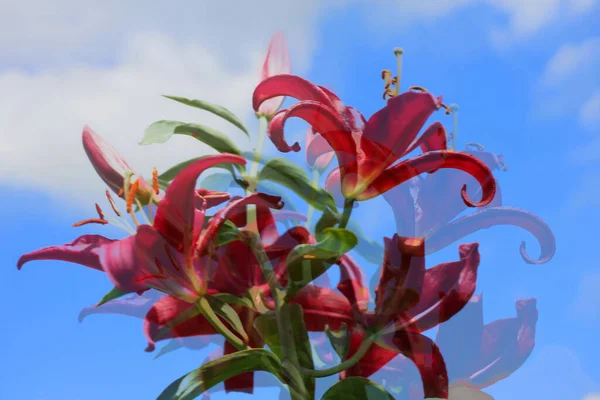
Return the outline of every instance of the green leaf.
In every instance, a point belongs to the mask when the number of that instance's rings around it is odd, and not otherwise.
[[[326,326],[325,333],[329,339],[332,346],[338,355],[342,360],[346,359],[350,343],[350,338],[347,327],[346,323],[342,323],[340,329],[336,331],[330,329],[328,325]]]
[[[212,387],[228,379],[246,372],[259,371],[265,371],[272,374],[283,382],[284,378],[282,374],[283,366],[277,357],[272,353],[264,349],[249,349],[229,354],[209,362],[183,376],[172,383],[160,394],[157,400],[193,400]]]
[[[198,124],[194,124],[177,121],[162,120],[153,123],[147,128],[144,134],[144,138],[140,141],[139,145],[146,145],[166,142],[173,134],[178,134],[191,136],[213,148],[221,153],[228,153],[240,155],[242,153],[232,140],[224,134],[212,128]]]
[[[159,184],[160,186],[161,181],[167,184],[171,181],[186,167],[191,164],[209,156],[201,156],[180,163],[170,168],[166,171],[158,176]],[[230,173],[235,178],[235,172],[234,168],[239,169],[239,167],[244,167],[236,164],[228,163],[220,163],[213,166],[212,168],[220,168],[225,169],[230,172]]]
[[[292,336],[296,354],[300,366],[307,369],[314,369],[314,364],[312,356],[312,349],[304,319],[302,308],[299,304],[285,304],[281,309],[281,316],[289,327],[289,332]],[[281,360],[283,356],[282,346],[280,339],[276,317],[273,312],[269,312],[257,317],[254,322],[254,326],[273,353],[275,353]],[[304,384],[309,393],[314,393],[315,383],[315,378],[307,375],[303,377]]]
[[[274,312],[268,312],[255,318],[254,322],[254,326],[266,344],[268,345],[272,352],[276,354],[279,359],[282,359],[282,353],[281,344],[279,340],[279,336],[276,318]]]
[[[238,314],[231,306],[220,299],[214,296],[206,294],[204,296],[215,313],[222,318],[242,337],[245,342],[249,341],[248,335],[245,331],[244,326]]]
[[[322,274],[344,254],[352,249],[357,244],[358,240],[355,234],[347,229],[337,228],[325,228],[321,234],[320,241],[315,244],[304,244],[298,245],[291,251],[286,260],[289,280],[289,284],[288,293],[286,299],[290,299],[303,287]]]
[[[304,170],[297,165],[284,158],[276,158],[267,162],[261,170],[259,176],[259,181],[267,180],[277,183],[293,191],[314,207],[321,211],[328,207],[334,210],[337,210],[334,200],[328,192],[322,188],[314,187],[311,183]]]
[[[254,305],[250,299],[245,297],[240,297],[232,294],[226,293],[218,293],[213,296],[224,303],[228,304],[232,304],[239,305],[249,308],[253,308]]]
[[[323,231],[328,228],[332,228],[339,223],[338,216],[334,215],[334,214],[330,209],[326,209],[321,216],[317,222],[315,226],[315,235],[317,240],[321,240],[323,235]]]
[[[95,307],[99,307],[104,304],[108,302],[128,294],[128,292],[124,292],[119,289],[115,287],[105,295]]]
[[[224,224],[220,227],[215,240],[215,245],[220,246],[225,245],[236,240],[239,240],[239,236],[240,232],[233,222],[226,220]]]
[[[394,400],[394,397],[389,393],[380,385],[368,379],[361,377],[350,377],[339,381],[326,392],[320,400],[336,400],[340,399],[349,400]]]
[[[163,97],[174,100],[183,104],[210,112],[226,120],[234,125],[240,129],[249,137],[249,134],[247,129],[238,117],[232,112],[224,107],[200,100],[193,100],[182,97],[174,96],[163,95]]]
[[[231,175],[224,173],[215,173],[205,177],[200,183],[200,187],[212,190],[226,192],[234,181],[233,177]]]

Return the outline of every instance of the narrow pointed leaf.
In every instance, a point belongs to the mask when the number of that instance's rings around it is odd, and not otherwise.
[[[184,98],[185,97],[163,95],[163,97],[179,102],[186,105],[207,111],[212,113],[224,119],[240,129],[249,137],[249,134],[247,129],[238,117],[232,112],[224,107],[200,100],[195,100]]]
[[[259,177],[260,181],[266,180],[274,182],[286,187],[294,192],[317,209],[321,211],[328,207],[337,211],[334,200],[328,192],[321,188],[316,187],[312,185],[304,170],[295,164],[283,158],[277,158],[269,161],[265,164],[260,172]]]
[[[229,305],[217,297],[206,294],[205,297],[211,307],[216,314],[222,318],[243,338],[245,342],[249,341],[248,335],[245,331],[244,326],[239,316],[233,308]]]
[[[158,176],[159,183],[160,185],[161,181],[167,183],[171,181],[185,168],[189,165],[208,156],[203,156],[195,158],[180,163],[170,168],[166,171]],[[230,172],[230,173],[235,178],[235,172],[234,168],[243,167],[245,166],[230,164],[232,163],[221,163],[213,166],[213,168],[220,168],[225,169]]]
[[[220,152],[241,155],[241,152],[234,142],[224,134],[214,129],[207,126],[176,121],[161,120],[153,123],[146,129],[143,140],[138,144],[144,145],[162,143],[164,143],[175,134],[186,135],[191,136]]]
[[[224,173],[215,173],[205,177],[205,178],[200,181],[200,187],[207,189],[218,191],[226,192],[234,181],[233,177],[231,175]]]
[[[339,330],[331,330],[327,325],[325,332],[333,348],[342,360],[346,359],[350,343],[350,338],[347,327],[346,323],[342,323]]]
[[[339,381],[326,392],[320,400],[336,400],[340,399],[349,400],[394,400],[394,397],[389,393],[380,385],[368,379],[361,377],[350,377]]]
[[[232,294],[226,293],[218,293],[213,296],[224,303],[228,304],[232,304],[239,305],[249,308],[253,308],[253,303],[249,298],[236,296]]]
[[[265,371],[272,374],[283,382],[284,378],[282,374],[283,366],[277,357],[272,353],[264,349],[249,349],[230,354],[209,362],[183,376],[172,383],[160,394],[157,400],[193,400],[212,387],[226,380],[246,372],[259,371]]]
[[[153,359],[157,359],[169,353],[184,347],[178,339],[171,339],[166,345],[161,348],[153,358]]]
[[[348,230],[340,228],[327,228],[321,232],[320,241],[315,244],[302,244],[297,246],[291,251],[286,260],[289,280],[288,299],[292,297],[303,287],[321,275],[344,254],[352,249],[357,244],[358,240],[355,234]]]
[[[105,295],[95,307],[99,307],[104,304],[108,302],[128,294],[128,293],[122,291],[116,287],[115,287]]]
[[[276,317],[273,312],[269,312],[264,314],[257,317],[254,322],[254,326],[266,344],[268,345],[272,352],[276,354],[279,359],[282,359],[282,353],[281,344],[279,340],[279,336]]]

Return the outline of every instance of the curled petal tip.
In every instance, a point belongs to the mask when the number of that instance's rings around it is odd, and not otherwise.
[[[552,259],[554,255],[554,249],[546,255],[542,255],[539,259],[534,259],[528,255],[527,251],[526,250],[526,242],[522,241],[520,245],[520,254],[525,263],[530,264],[537,265],[546,263]]]
[[[148,344],[144,351],[147,352],[153,352],[155,349],[155,344],[153,343],[148,343]]]
[[[292,148],[291,146],[292,151],[297,152],[299,152],[301,149],[300,143],[296,142],[292,145]]]

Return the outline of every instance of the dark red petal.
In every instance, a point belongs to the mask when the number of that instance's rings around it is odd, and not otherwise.
[[[515,318],[497,320],[485,326],[483,336],[481,351],[478,361],[477,370],[466,382],[470,387],[481,388],[489,386],[509,376],[523,365],[533,350],[535,343],[535,333],[538,314],[536,306],[536,299],[522,299],[517,302],[517,317]]]
[[[476,363],[481,349],[484,326],[483,321],[482,295],[473,295],[465,307],[458,313],[447,321],[441,324],[438,328],[435,341],[441,351],[448,370],[448,375],[451,382],[470,377],[477,367]]]
[[[473,176],[479,183],[483,189],[483,193],[482,200],[478,203],[473,203],[467,196],[467,189],[465,184],[461,192],[464,203],[471,207],[481,207],[486,205],[492,201],[495,195],[496,183],[489,168],[475,157],[462,153],[442,152],[429,152],[411,159],[406,160],[386,170],[374,180],[367,190],[357,196],[357,200],[367,200],[385,192],[398,185],[423,173],[429,173],[444,168],[458,169],[466,172]]]
[[[459,245],[460,261],[440,264],[426,271],[421,296],[417,305],[410,312],[411,318],[407,321],[397,321],[401,326],[405,326],[409,329],[423,332],[432,328],[439,324],[448,320],[460,311],[467,303],[476,289],[477,270],[480,260],[477,243]]]
[[[300,244],[305,244],[310,242],[311,238],[310,233],[303,227],[297,226],[288,230],[277,239],[273,244],[265,247],[266,253],[274,268],[276,274],[282,285],[287,285],[287,266],[286,261],[289,254],[294,247]]]
[[[31,261],[46,260],[53,260],[69,262],[79,264],[96,270],[103,271],[103,259],[102,255],[106,253],[102,249],[106,246],[118,241],[109,239],[100,235],[90,234],[83,235],[76,239],[72,242],[64,245],[46,247],[23,255],[19,259],[17,263],[17,268],[21,269],[24,264]]]
[[[378,323],[380,327],[387,325],[395,316],[411,308],[417,304],[424,282],[425,270],[424,243],[422,239],[400,237],[396,234],[392,239],[384,238],[385,252],[378,285],[376,289],[375,313],[378,317]]]
[[[202,210],[211,208],[219,205],[231,199],[231,195],[229,193],[225,192],[209,190],[204,188],[196,189],[196,194],[202,198],[197,200],[197,206],[200,201],[202,203],[198,208]]]
[[[466,236],[479,230],[501,225],[507,225],[516,226],[526,230],[535,236],[539,243],[541,248],[540,256],[537,260],[533,259],[527,254],[525,242],[521,242],[520,251],[521,256],[526,263],[533,264],[542,264],[548,262],[553,258],[556,248],[556,242],[552,231],[548,225],[541,219],[533,214],[521,209],[509,207],[495,207],[482,210],[460,218],[444,226],[434,235],[428,240],[426,249],[428,254],[435,252]]]
[[[374,344],[355,366],[343,372],[340,377],[358,376],[369,377],[395,358],[398,354],[402,354],[415,364],[420,373],[426,398],[448,398],[448,379],[443,358],[438,348],[432,340],[416,332],[399,331],[394,334],[384,336],[382,340],[388,349]],[[350,349],[348,357],[354,354],[364,339],[364,333],[355,331],[352,335]],[[397,351],[391,350],[392,347]]]
[[[419,146],[421,150],[424,153],[431,151],[438,151],[447,150],[447,134],[443,125],[439,122],[435,122],[427,128],[423,134],[413,142],[407,151],[407,154],[413,151]]]
[[[351,306],[347,299],[341,294],[330,289],[312,285],[308,285],[300,290],[290,302],[302,306],[304,313],[305,321],[308,331],[321,332],[325,330],[327,324],[331,329],[336,330],[340,329],[342,323],[346,323],[350,328],[354,325],[354,321]]]
[[[327,105],[331,105],[330,98],[320,87],[305,79],[295,75],[281,74],[266,79],[257,85],[254,91],[252,100],[253,108],[256,112],[263,102],[271,98],[282,96],[292,97],[302,101],[308,100],[320,102]]]
[[[236,198],[229,202],[226,206],[221,209],[211,218],[206,227],[200,236],[196,244],[196,250],[200,255],[207,250],[207,245],[214,239],[220,228],[227,220],[240,221],[240,217],[246,215],[246,206],[251,205],[256,205],[258,207],[282,208],[281,197],[268,195],[261,193],[255,193],[241,198]]]
[[[146,351],[150,352],[154,350],[156,341],[170,338],[189,337],[203,335],[211,335],[217,333],[210,323],[207,321],[203,315],[198,315],[172,328],[162,337],[157,337],[161,329],[171,322],[182,313],[196,306],[172,296],[165,296],[156,302],[149,311],[146,316],[144,322],[144,333],[148,342],[148,346]]]
[[[345,254],[340,259],[338,263],[340,270],[340,280],[336,288],[347,298],[351,305],[356,319],[360,321],[360,315],[367,311],[369,299],[369,290],[364,284],[364,278],[359,266],[349,255]]]
[[[364,128],[361,143],[361,149],[364,142],[375,142],[389,155],[385,165],[389,165],[406,154],[409,147],[427,120],[440,106],[441,98],[436,98],[429,93],[415,92],[406,92],[389,100],[386,106],[374,114],[367,122]]]
[[[185,167],[174,179],[166,190],[164,198],[158,205],[154,221],[154,227],[166,238],[170,245],[174,247],[179,251],[184,251],[191,248],[196,208],[196,198],[194,194],[197,178],[207,169],[221,163],[245,164],[246,160],[240,156],[229,154],[220,154],[205,157]]]
[[[240,241],[234,241],[220,247],[217,253],[218,264],[216,269],[211,275],[211,287],[218,291],[238,295],[244,295],[252,287],[261,285],[264,281],[262,271],[256,260],[253,250],[247,245]]]
[[[294,117],[303,119],[310,124],[315,131],[319,133],[329,144],[336,153],[340,165],[352,165],[356,160],[356,146],[352,133],[340,118],[339,114],[331,108],[321,103],[313,101],[302,101],[279,113],[274,116],[269,126],[269,136],[277,148],[283,152],[289,152],[290,148],[285,141],[284,136],[284,126],[286,121],[290,118]],[[300,146],[296,143],[293,151],[300,151]]]

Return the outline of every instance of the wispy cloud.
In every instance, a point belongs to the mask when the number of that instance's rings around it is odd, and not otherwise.
[[[577,291],[578,295],[572,306],[572,311],[575,316],[585,318],[594,321],[600,320],[600,299],[598,296],[598,287],[600,287],[600,274],[596,273],[584,275],[580,283],[579,290]]]
[[[76,2],[63,0],[53,4],[51,13],[46,2],[33,2],[1,4],[0,21],[9,37],[27,36],[12,42],[4,36],[0,39],[0,117],[0,181],[46,191],[77,202],[97,200],[104,187],[86,158],[81,145],[82,126],[87,124],[113,144],[138,173],[148,177],[153,167],[163,171],[178,162],[207,153],[208,148],[188,137],[176,137],[163,145],[138,146],[145,128],[156,120],[169,119],[203,123],[231,135],[244,150],[251,146],[243,134],[212,115],[162,98],[161,93],[201,99],[223,105],[252,123],[251,94],[258,81],[260,64],[270,36],[277,29],[284,28],[290,44],[294,72],[301,73],[309,64],[311,52],[315,45],[316,21],[323,9],[319,2],[267,1],[259,5],[242,2],[232,8],[221,2],[188,2],[181,4],[152,3],[107,1],[83,7]],[[13,52],[16,56],[9,66],[3,64]],[[52,57],[65,54],[66,59],[58,62]],[[102,53],[101,57],[89,56],[95,49]],[[188,33],[182,36],[180,27]]]

